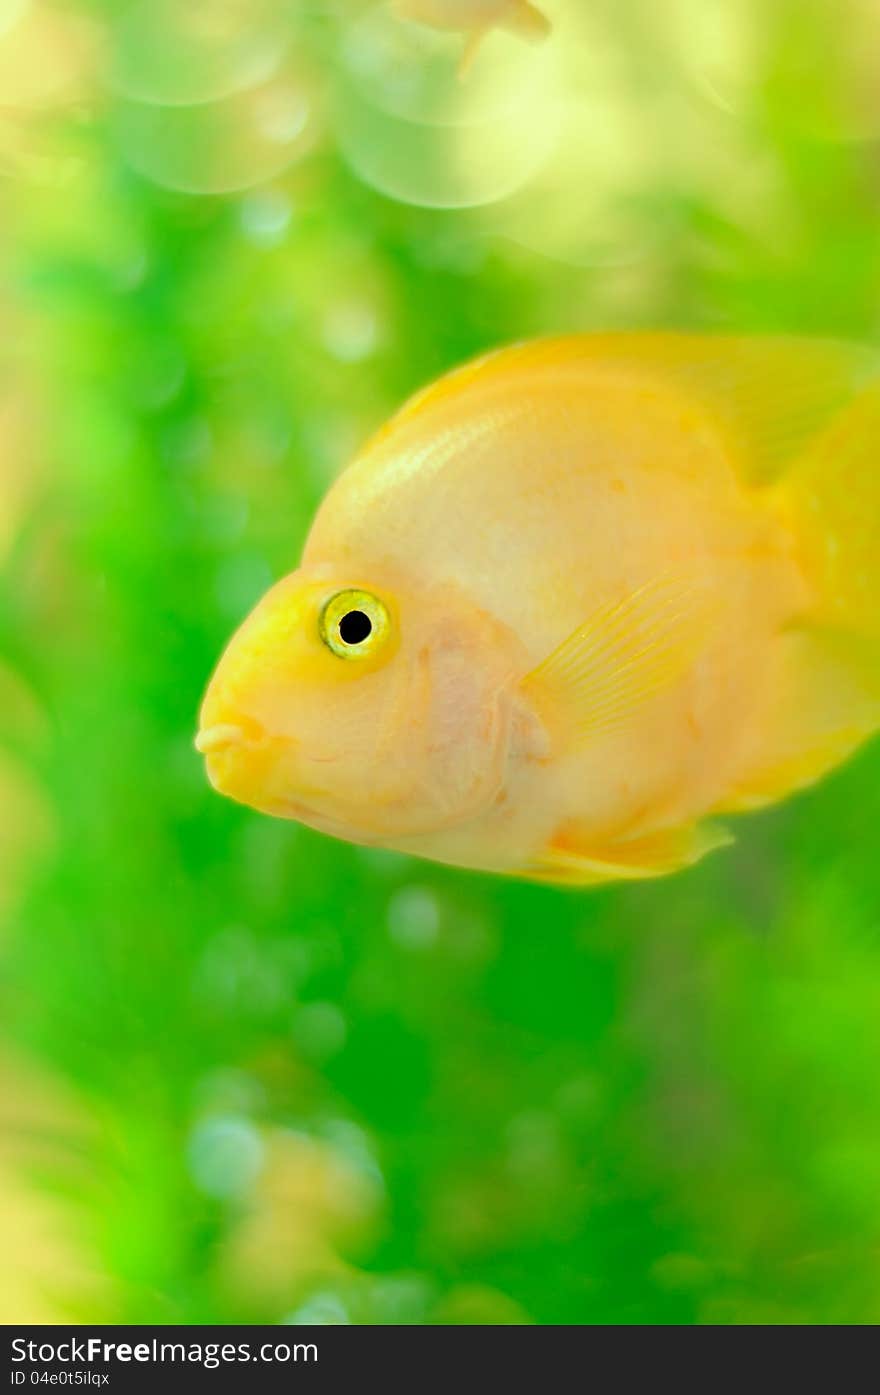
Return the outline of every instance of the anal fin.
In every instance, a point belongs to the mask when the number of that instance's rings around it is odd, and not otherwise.
[[[582,831],[576,821],[571,821],[562,826],[534,862],[521,870],[521,875],[532,879],[579,886],[596,885],[617,880],[640,880],[668,875],[695,864],[710,852],[732,842],[732,837],[727,830],[716,824],[704,822],[660,830],[600,846]]]

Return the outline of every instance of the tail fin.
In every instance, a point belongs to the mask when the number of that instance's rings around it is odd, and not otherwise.
[[[816,586],[818,597],[817,623],[849,631],[880,648],[880,378],[863,391],[845,408],[781,485],[784,506],[800,546],[807,576]]]
[[[791,533],[814,597],[809,615],[780,638],[771,707],[735,786],[719,808],[725,812],[759,807],[807,785],[837,765],[880,728],[880,382],[876,380],[853,398],[771,489]]]

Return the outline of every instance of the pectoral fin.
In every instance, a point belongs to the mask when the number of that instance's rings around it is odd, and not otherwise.
[[[711,628],[716,606],[709,585],[696,577],[664,576],[644,585],[621,600],[603,605],[521,682],[522,692],[541,710],[547,703],[563,715],[575,740],[584,741],[623,724],[649,700],[678,681],[698,657]]]
[[[535,861],[522,869],[521,875],[531,879],[578,886],[597,885],[614,880],[639,880],[668,875],[695,864],[710,852],[733,842],[732,837],[724,827],[711,823],[702,823],[661,830],[612,843],[604,847],[599,846],[574,823],[566,823],[557,833]]]

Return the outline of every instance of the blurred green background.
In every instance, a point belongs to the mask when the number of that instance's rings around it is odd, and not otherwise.
[[[819,787],[776,811],[739,822],[736,847],[671,880],[576,894],[505,882],[348,847],[226,803],[210,791],[191,743],[199,697],[224,640],[271,579],[292,568],[317,500],[360,442],[409,392],[472,353],[531,334],[597,327],[665,325],[833,333],[871,341],[880,326],[880,12],[870,0],[546,0],[555,33],[543,46],[492,36],[463,82],[456,75],[461,39],[400,22],[382,5],[261,0],[0,0],[0,1178],[0,1318],[10,1321],[415,1323],[866,1323],[880,1321],[880,752],[875,745]]]

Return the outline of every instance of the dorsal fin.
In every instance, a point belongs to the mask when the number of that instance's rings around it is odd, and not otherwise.
[[[593,378],[627,372],[667,385],[692,403],[703,404],[727,441],[743,479],[762,485],[776,480],[867,382],[880,377],[880,357],[871,350],[841,341],[767,335],[737,336],[664,332],[581,335],[533,341],[494,351],[456,370],[415,395],[388,424],[382,435],[414,416],[439,406],[451,397],[557,371],[568,374],[581,368]]]

